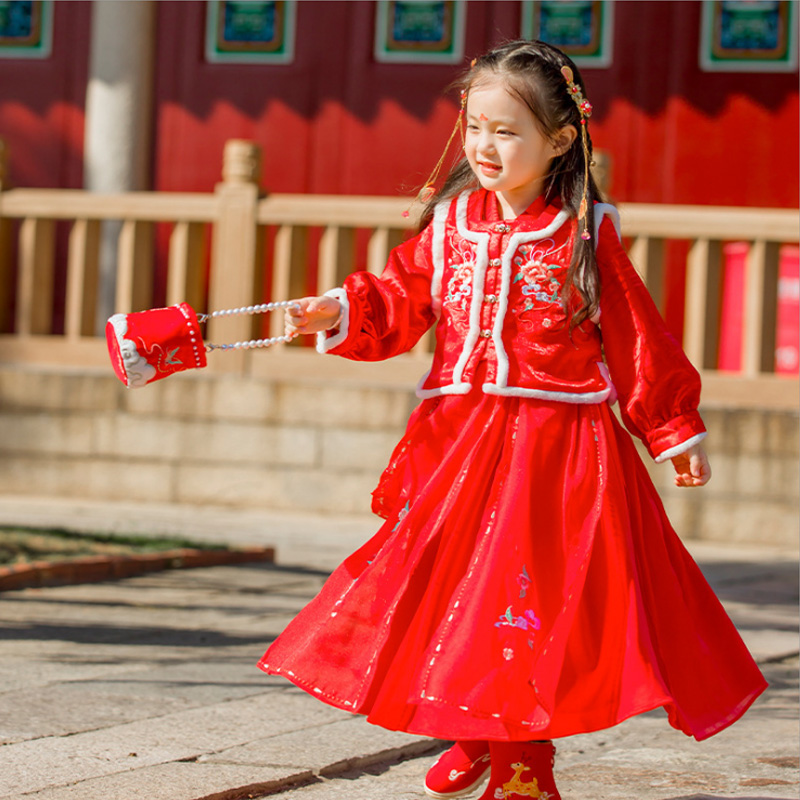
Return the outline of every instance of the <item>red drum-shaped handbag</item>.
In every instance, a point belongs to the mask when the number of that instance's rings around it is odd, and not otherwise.
[[[226,350],[260,348],[291,340],[295,336],[289,335],[218,345],[204,343],[200,327],[208,318],[240,314],[257,314],[289,306],[292,302],[276,302],[211,313],[198,316],[189,304],[184,302],[173,306],[125,314],[114,314],[106,323],[106,338],[114,372],[128,388],[141,387],[180,371],[206,367],[206,352],[215,349]]]
[[[116,374],[125,385],[132,388],[139,387],[182,370],[205,367],[207,363],[204,346],[196,313],[186,302],[174,306],[127,314],[116,314],[109,319],[106,326],[106,337],[113,367]]]

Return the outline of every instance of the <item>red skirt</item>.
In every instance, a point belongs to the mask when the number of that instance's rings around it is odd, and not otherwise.
[[[316,597],[288,626],[258,663],[265,672],[282,675],[329,704],[361,714],[382,727],[445,739],[529,740],[561,737],[610,727],[635,714],[664,706],[673,726],[698,739],[707,738],[738,719],[767,685],[726,613],[670,525],[659,498],[631,440],[606,404],[579,405],[473,393],[427,400],[417,408],[374,494],[373,509],[387,520],[372,539],[343,562]]]

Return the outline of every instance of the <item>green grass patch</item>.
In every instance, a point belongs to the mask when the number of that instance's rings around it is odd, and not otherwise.
[[[59,528],[33,528],[0,525],[0,564],[5,566],[36,561],[62,561],[89,556],[106,555],[133,555],[185,548],[204,550],[229,550],[228,545],[201,543],[177,537],[156,538],[136,535],[74,532]]]

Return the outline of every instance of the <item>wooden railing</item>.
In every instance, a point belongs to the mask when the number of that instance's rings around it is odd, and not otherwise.
[[[645,280],[658,305],[663,309],[664,257],[665,242],[671,239],[690,241],[686,265],[684,347],[692,362],[700,369],[708,370],[716,368],[719,342],[723,244],[727,241],[744,241],[750,244],[747,260],[742,339],[742,373],[750,377],[774,372],[779,255],[780,245],[798,242],[798,214],[796,210],[641,204],[621,204],[620,209],[623,233],[633,238],[628,252]]]
[[[155,225],[169,226],[165,281],[160,291],[168,304],[188,300],[197,310],[231,308],[271,299],[284,299],[335,286],[354,268],[380,272],[390,249],[405,236],[415,217],[403,217],[408,201],[402,198],[283,195],[263,196],[259,188],[260,150],[252,143],[236,140],[226,143],[221,181],[210,194],[137,192],[103,196],[75,190],[13,189],[3,184],[4,169],[0,164],[0,332],[0,359],[82,364],[104,350],[97,329],[97,306],[101,279],[100,256],[103,225],[113,220],[121,223],[116,249],[114,312],[151,308],[154,301]],[[750,242],[746,274],[742,375],[756,379],[774,372],[775,330],[779,246],[799,241],[796,210],[620,204],[623,229],[632,257],[658,303],[662,304],[666,243],[670,240],[688,240],[684,343],[691,360],[706,373],[716,368],[719,335],[723,242]],[[209,321],[208,339],[236,341],[253,336],[253,318],[237,317]],[[65,278],[57,281],[58,221],[67,221]],[[245,353],[233,353],[213,368],[246,370]],[[63,330],[55,331],[53,308],[63,301]],[[281,331],[282,319],[276,314],[270,324],[273,335]],[[427,340],[415,350],[426,357]],[[271,275],[271,285],[263,287],[264,275]]]

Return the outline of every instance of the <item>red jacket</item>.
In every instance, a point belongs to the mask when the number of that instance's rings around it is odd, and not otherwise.
[[[339,330],[319,335],[318,349],[358,360],[382,360],[410,350],[429,327],[436,322],[436,345],[431,369],[422,379],[416,392],[421,398],[470,392],[479,365],[485,393],[573,403],[596,403],[620,397],[622,416],[628,428],[646,442],[651,453],[659,462],[684,450],[704,436],[705,429],[697,411],[700,389],[699,377],[668,330],[620,243],[617,210],[605,203],[594,206],[598,238],[597,256],[601,282],[600,318],[585,321],[571,330],[560,296],[577,227],[560,205],[546,205],[541,197],[515,220],[501,220],[495,195],[482,189],[439,204],[430,226],[393,251],[380,279],[364,271],[349,275],[342,288],[328,292],[343,303],[344,311]]]

